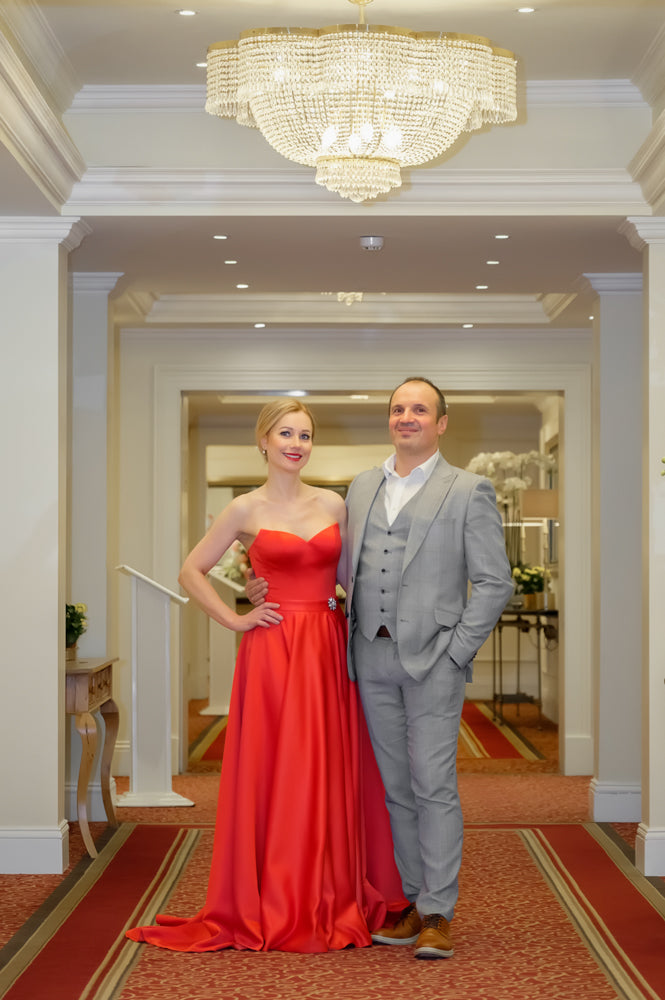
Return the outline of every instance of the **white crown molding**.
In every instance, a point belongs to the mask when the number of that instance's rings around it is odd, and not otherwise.
[[[206,93],[206,85],[99,85],[85,84],[75,95],[66,113],[73,115],[85,114],[148,113],[159,112],[168,113],[189,111],[205,113]]]
[[[148,292],[141,292],[129,290],[113,301],[112,305],[114,322],[121,327],[138,322],[144,322],[157,300],[156,294]]]
[[[74,183],[80,179],[85,170],[85,164],[77,148],[57,115],[6,36],[0,31],[0,138],[48,200],[58,209],[68,200]]]
[[[576,287],[581,291],[590,289],[599,295],[609,293],[615,294],[630,293],[641,293],[643,289],[643,277],[641,273],[610,273],[586,273],[577,280]]]
[[[647,138],[629,164],[628,168],[632,176],[640,185],[648,202],[656,213],[665,209],[665,110],[663,110],[655,122]]]
[[[70,272],[69,279],[72,290],[75,294],[86,293],[110,293],[115,287],[119,279],[123,276],[124,272]]]
[[[0,8],[0,25],[3,34],[12,38],[12,47],[28,61],[32,77],[41,81],[43,95],[55,109],[61,113],[70,105],[81,85],[74,68],[38,5],[32,0],[4,0]]]
[[[126,112],[142,113],[187,111],[205,113],[206,84],[194,85],[85,85],[76,94],[68,110],[68,114],[96,114]],[[637,86],[629,80],[555,80],[529,81],[521,88],[523,100],[531,107],[547,106],[566,107],[623,107],[644,109],[647,105]]]
[[[660,217],[650,217],[628,218],[619,226],[619,232],[626,236],[631,246],[640,251],[644,250],[649,244],[665,244],[665,217]]]
[[[617,107],[639,109],[644,109],[648,106],[637,85],[629,80],[621,79],[603,79],[599,80],[560,80],[526,81],[526,97],[528,107]]]
[[[235,295],[166,295],[158,297],[145,317],[147,324],[217,324],[230,325],[263,322],[269,325],[366,325],[437,326],[467,323],[540,326],[549,322],[542,298],[537,295],[429,294],[365,294],[362,300],[349,309],[334,295],[301,294],[239,296]]]
[[[577,297],[576,293],[548,293],[541,296],[542,306],[548,321],[552,322],[568,308]]]
[[[399,192],[358,206],[316,185],[313,171],[295,165],[278,171],[234,169],[216,171],[204,168],[89,168],[73,188],[71,197],[62,210],[65,215],[229,215],[282,215],[286,211],[294,215],[403,215],[421,212],[433,215],[528,215],[533,214],[628,215],[649,213],[650,209],[639,186],[622,168],[583,170],[458,170],[447,168],[416,169],[408,171],[407,183]]]
[[[643,57],[634,77],[634,81],[645,98],[657,113],[665,109],[665,24],[656,35]]]
[[[55,217],[33,217],[27,218],[7,216],[0,218],[0,243],[34,243],[55,242],[64,246],[66,250],[70,252],[78,247],[84,238],[92,232],[91,228],[85,221],[78,219]]]

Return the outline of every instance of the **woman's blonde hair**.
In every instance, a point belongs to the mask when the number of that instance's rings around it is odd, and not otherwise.
[[[296,398],[279,398],[265,405],[259,413],[255,428],[255,438],[258,449],[262,451],[261,441],[283,417],[290,413],[301,412],[307,416],[311,424],[312,430],[312,439],[314,438],[315,424],[313,416],[308,406]]]

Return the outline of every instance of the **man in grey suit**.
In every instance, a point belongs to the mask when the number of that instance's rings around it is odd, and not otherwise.
[[[377,762],[385,787],[396,858],[406,898],[411,901],[395,925],[383,927],[371,936],[377,944],[414,945],[417,959],[441,959],[454,954],[449,925],[457,898],[463,831],[456,772],[457,742],[466,682],[471,679],[472,659],[492,630],[514,589],[494,489],[488,480],[449,465],[439,453],[439,440],[447,427],[446,401],[438,388],[426,378],[410,378],[392,393],[389,408],[389,430],[396,451],[382,466],[360,474],[351,484],[347,497],[350,570],[346,606],[349,619],[349,674],[357,681]],[[249,599],[259,602],[267,588],[249,584]]]
[[[490,481],[449,465],[439,452],[439,440],[448,425],[443,393],[426,378],[408,379],[393,392],[389,407],[389,428],[395,452],[382,466],[358,475],[348,491],[350,574],[346,608],[349,616],[349,671],[357,681],[376,757],[385,787],[397,862],[406,898],[412,901],[395,926],[382,928],[372,936],[375,943],[415,945],[415,957],[426,959],[446,958],[454,954],[449,925],[457,898],[463,829],[456,774],[457,741],[465,690],[475,654],[491,632],[514,589],[494,490]]]

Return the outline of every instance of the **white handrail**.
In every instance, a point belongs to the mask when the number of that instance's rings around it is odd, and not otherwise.
[[[130,567],[124,564],[116,566],[116,570],[134,577],[150,585],[159,591],[167,595],[173,600],[182,604],[187,604],[190,599],[176,594],[167,588]]]
[[[171,685],[171,607],[187,604],[189,598],[183,598],[128,566],[120,565],[116,569],[131,578],[132,654],[132,716],[130,789],[118,798],[118,806],[193,806],[193,802],[177,793],[172,789],[171,740],[172,708]]]

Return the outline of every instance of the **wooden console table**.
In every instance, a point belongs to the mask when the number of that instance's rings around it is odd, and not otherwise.
[[[87,805],[87,792],[98,740],[98,722],[91,713],[99,710],[104,717],[105,735],[101,758],[100,773],[102,797],[107,819],[112,826],[118,826],[110,790],[110,777],[111,765],[119,724],[118,708],[112,697],[112,665],[118,658],[81,659],[68,662],[66,670],[66,712],[75,716],[76,727],[82,742],[82,753],[77,786],[77,815],[86,849],[91,857],[97,857],[97,851],[89,829]]]
[[[493,632],[493,716],[497,720],[497,702],[499,707],[498,717],[501,723],[504,722],[503,705],[510,703],[516,704],[519,712],[519,703],[534,703],[538,705],[540,719],[542,711],[541,635],[544,631],[546,639],[558,638],[558,611],[554,609],[528,610],[523,609],[506,609],[500,617]],[[523,632],[528,633],[533,627],[536,631],[537,645],[537,678],[538,692],[536,698],[521,691],[521,648],[520,639]],[[516,693],[505,694],[503,690],[503,651],[502,634],[505,627],[515,628],[517,637],[516,678]],[[497,684],[497,665],[498,667],[498,687]]]

